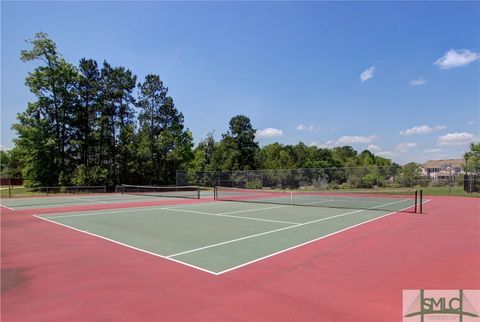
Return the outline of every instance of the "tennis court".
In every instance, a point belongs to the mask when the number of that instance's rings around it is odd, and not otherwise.
[[[247,196],[242,189],[228,190],[217,190],[215,201],[182,205],[180,201],[177,205],[146,207],[97,211],[70,212],[35,216],[40,219],[87,234],[207,272],[218,275],[260,260],[400,211],[409,216],[414,210],[415,199],[411,196],[396,196],[380,195],[375,197],[369,196],[326,196],[309,193],[293,196],[289,192],[254,194],[249,190]],[[126,194],[119,197],[140,198]],[[304,202],[306,206],[301,205],[299,201]],[[292,206],[292,200],[296,200]]]
[[[415,191],[346,192],[227,188],[219,187],[215,190],[200,191],[200,199],[191,191],[178,193],[156,187],[154,192],[131,188],[128,193],[77,195],[73,198],[99,198],[106,204],[88,203],[73,207],[56,204],[70,195],[41,198],[30,198],[32,203],[42,199],[43,207],[14,210],[2,209],[4,251],[10,260],[5,263],[6,290],[10,287],[6,301],[28,303],[26,310],[9,310],[10,320],[27,320],[31,317],[46,316],[48,320],[69,320],[73,312],[81,312],[75,320],[82,321],[100,313],[108,320],[137,320],[139,308],[154,320],[208,320],[221,309],[220,316],[233,317],[239,306],[253,308],[242,312],[242,319],[250,321],[265,317],[280,320],[285,316],[308,321],[325,314],[325,307],[342,320],[351,320],[350,312],[358,310],[366,320],[376,320],[378,301],[389,304],[385,316],[396,316],[401,303],[400,293],[405,286],[446,281],[451,288],[458,287],[458,278],[466,266],[477,268],[476,255],[478,248],[473,241],[478,239],[478,218],[472,210],[478,204],[473,200],[427,196],[424,214],[415,213]],[[461,275],[471,286],[479,280],[475,268]],[[445,265],[445,256],[460,259],[454,264]],[[138,202],[146,199],[156,200],[150,204]],[[432,265],[441,268],[433,271],[426,268]],[[417,245],[422,251],[411,252]],[[113,303],[115,310],[105,310]],[[185,311],[185,302],[191,310]],[[2,203],[16,199],[3,199]]]
[[[116,193],[91,193],[77,194],[73,193],[60,195],[11,198],[6,198],[2,199],[2,206],[6,207],[13,210],[26,210],[31,209],[76,206],[99,204],[103,205],[129,203],[139,203],[152,201],[154,202],[167,197],[171,199],[181,200],[186,199],[212,198],[214,192],[207,189],[203,190],[201,196],[199,187],[160,187],[134,186],[124,185],[122,191],[120,190]]]

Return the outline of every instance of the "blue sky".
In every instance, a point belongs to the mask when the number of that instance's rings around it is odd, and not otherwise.
[[[246,114],[259,131],[257,137],[261,145],[277,141],[292,145],[299,141],[320,146],[351,145],[360,151],[366,148],[400,163],[442,158],[459,158],[466,150],[469,142],[479,138],[480,64],[480,3],[417,2],[341,2],[195,2],[140,2],[1,2],[1,148],[12,147],[15,134],[10,128],[17,113],[22,111],[33,98],[24,84],[25,75],[36,66],[32,63],[22,63],[19,58],[20,50],[30,48],[24,41],[40,31],[48,33],[66,59],[76,64],[83,56],[128,67],[142,80],[147,73],[155,73],[161,76],[177,106],[185,114],[185,124],[193,133],[196,142],[213,130],[217,139],[227,130],[229,118],[237,114]]]

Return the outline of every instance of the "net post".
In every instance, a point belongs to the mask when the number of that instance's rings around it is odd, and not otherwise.
[[[213,192],[214,200],[218,200],[218,194],[217,187],[218,186],[214,185],[214,190]]]
[[[290,200],[291,206],[294,206],[293,193],[293,191],[290,191]]]
[[[197,194],[199,200],[200,198],[200,189],[201,188],[197,187]]]
[[[420,210],[420,214],[423,214],[423,190],[420,190],[420,205],[419,203]]]
[[[415,200],[414,213],[417,213],[418,195],[418,190],[415,190]]]

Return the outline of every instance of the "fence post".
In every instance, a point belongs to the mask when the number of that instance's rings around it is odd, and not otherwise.
[[[452,179],[452,163],[450,163],[449,166],[449,180],[448,185],[449,195],[451,195],[451,191]]]
[[[12,191],[11,180],[10,167],[10,163],[8,163],[7,166],[8,185],[8,193],[10,199],[12,196]]]

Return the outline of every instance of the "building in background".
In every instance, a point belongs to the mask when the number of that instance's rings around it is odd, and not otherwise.
[[[447,159],[445,160],[430,160],[422,164],[419,164],[421,171],[422,176],[426,177],[434,182],[438,182],[455,181],[459,174],[464,174],[464,159]]]

